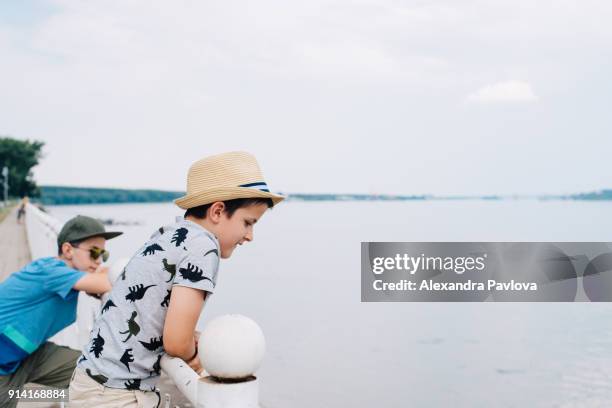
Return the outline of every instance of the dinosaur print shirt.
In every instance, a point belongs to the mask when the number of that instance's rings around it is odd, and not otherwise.
[[[90,335],[90,340],[83,350],[83,354],[78,363],[78,367],[86,372],[90,377],[106,387],[147,391],[154,390],[160,371],[160,361],[164,352],[162,335],[167,309],[169,304],[172,287],[176,285],[194,288],[212,293],[215,287],[219,262],[219,243],[215,236],[197,224],[179,217],[175,225],[160,228],[138,251],[131,259],[116,282],[95,323]]]

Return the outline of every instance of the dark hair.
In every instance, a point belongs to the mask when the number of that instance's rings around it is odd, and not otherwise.
[[[241,198],[224,201],[225,207],[225,211],[230,219],[235,211],[240,208],[252,206],[252,205],[265,204],[271,209],[274,205],[272,199],[268,198]],[[206,216],[207,210],[211,207],[213,203],[207,204],[187,209],[183,217],[192,216],[199,219],[204,219]]]
[[[84,239],[80,240],[68,241],[67,242],[68,243],[74,247],[78,246],[78,245],[84,241],[86,240]],[[63,243],[67,243],[65,242],[64,242],[58,245],[58,256],[59,256],[63,255],[62,251],[62,247]]]

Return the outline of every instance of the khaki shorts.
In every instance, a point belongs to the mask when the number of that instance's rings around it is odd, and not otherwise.
[[[161,398],[159,392],[155,391],[124,390],[105,387],[92,379],[82,369],[76,368],[74,372],[69,386],[70,408],[90,408],[94,407],[99,408],[158,408],[161,404]]]

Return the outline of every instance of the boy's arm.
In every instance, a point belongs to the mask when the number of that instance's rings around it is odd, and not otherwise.
[[[89,293],[100,294],[105,293],[111,290],[112,286],[109,280],[108,273],[108,268],[105,266],[99,266],[95,273],[88,273],[77,281],[72,288],[79,291],[85,291]]]
[[[202,290],[181,286],[175,285],[172,289],[168,310],[166,315],[163,333],[163,345],[167,354],[188,361],[194,357],[196,353],[196,340],[194,337],[194,331],[202,309],[207,292]]]

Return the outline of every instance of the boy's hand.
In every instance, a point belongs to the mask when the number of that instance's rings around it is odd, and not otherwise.
[[[94,272],[95,273],[106,274],[104,275],[108,276],[109,269],[108,267],[101,264],[101,265],[98,266]],[[102,294],[94,293],[90,292],[86,292],[88,295],[97,299],[101,299],[102,298]]]
[[[90,294],[100,294],[108,292],[112,289],[108,274],[108,267],[101,265],[100,264],[93,273],[87,273],[73,285],[74,290],[84,291]]]
[[[200,375],[203,370],[203,368],[201,365],[200,359],[199,357],[199,353],[196,353],[195,357],[191,360],[187,362],[190,367],[199,375]]]
[[[108,275],[109,269],[109,267],[102,264],[96,268],[96,269],[94,273],[102,273]]]
[[[201,362],[199,358],[199,350],[196,354],[195,358],[189,363],[188,363],[193,370],[200,375],[202,374],[203,368],[201,365]],[[195,349],[198,350],[199,341],[201,334],[199,331],[194,331],[194,335]],[[193,366],[192,364],[191,362],[193,362]]]

